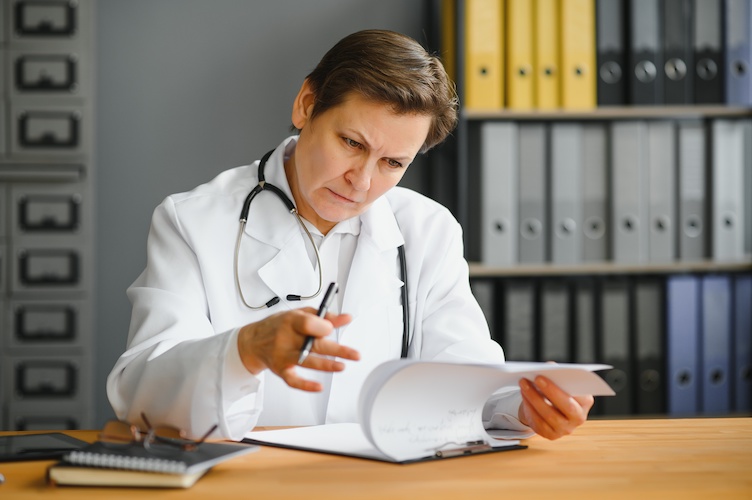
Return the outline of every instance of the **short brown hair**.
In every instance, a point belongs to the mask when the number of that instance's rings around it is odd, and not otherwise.
[[[368,100],[391,105],[397,114],[413,113],[429,115],[433,118],[426,140],[419,152],[424,153],[443,141],[457,125],[458,100],[455,88],[438,57],[429,53],[415,40],[405,35],[385,30],[364,30],[349,35],[341,40],[326,53],[317,66],[306,78],[315,96],[311,119],[342,103],[351,92],[356,92]]]

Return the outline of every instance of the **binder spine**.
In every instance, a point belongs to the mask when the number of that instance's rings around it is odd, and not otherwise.
[[[664,0],[663,7],[664,35],[663,42],[665,63],[663,67],[664,75],[664,100],[666,104],[690,104],[693,100],[692,79],[693,73],[691,30],[691,0]]]
[[[627,105],[627,82],[628,74],[626,68],[626,39],[623,19],[627,18],[623,0],[597,0],[596,9],[597,53],[597,95],[598,105]]]
[[[693,26],[694,42],[694,103],[699,104],[723,103],[724,99],[722,48],[722,18],[721,13],[722,1],[693,0],[694,22]]]
[[[661,28],[660,11],[657,0],[632,0],[630,4],[631,34],[630,52],[631,82],[631,104],[647,105],[661,104],[663,100],[663,78],[660,35]]]
[[[749,0],[726,0],[725,24],[726,44],[725,58],[726,68],[726,100],[728,104],[748,106],[752,104],[752,5]]]

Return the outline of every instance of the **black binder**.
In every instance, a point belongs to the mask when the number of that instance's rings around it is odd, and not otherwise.
[[[692,43],[691,33],[692,23],[692,7],[691,0],[664,0],[663,9],[664,35],[663,39],[664,53],[664,100],[666,104],[687,104],[692,103],[694,98],[692,87],[693,78]]]
[[[597,0],[596,8],[597,64],[598,71],[597,90],[597,101],[599,106],[608,105],[627,105],[627,87],[628,73],[626,63],[626,29],[623,21],[626,17],[625,13],[624,0]]]
[[[637,396],[636,401],[636,410],[638,414],[651,415],[660,415],[666,412],[666,386],[665,359],[664,312],[665,296],[662,278],[643,278],[637,280],[634,287],[635,311],[635,324],[634,333],[635,337],[636,371],[635,391]]]
[[[630,71],[630,100],[633,105],[654,105],[663,103],[663,84],[664,76],[661,50],[662,46],[662,15],[659,0],[630,0],[630,48],[629,53]]]
[[[723,103],[724,99],[722,32],[722,0],[707,1],[699,0],[694,0],[694,45],[694,65],[695,69],[694,82],[694,103],[701,104]]]

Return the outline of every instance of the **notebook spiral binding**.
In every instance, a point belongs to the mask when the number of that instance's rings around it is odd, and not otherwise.
[[[153,457],[148,458],[106,454],[91,453],[87,452],[75,451],[69,454],[65,457],[65,461],[77,465],[105,468],[121,469],[174,474],[181,474],[186,472],[187,466],[183,462]]]

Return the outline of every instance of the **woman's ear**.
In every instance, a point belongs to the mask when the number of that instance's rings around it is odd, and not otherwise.
[[[303,83],[294,101],[291,119],[293,124],[297,129],[302,130],[305,125],[310,121],[315,101],[315,96],[307,78]]]

